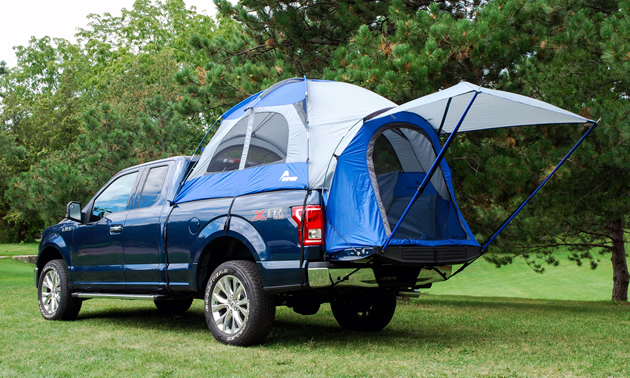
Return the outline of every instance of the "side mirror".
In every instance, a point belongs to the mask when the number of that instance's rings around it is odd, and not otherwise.
[[[72,201],[67,204],[66,213],[66,218],[79,222],[82,222],[81,206],[81,202]]]

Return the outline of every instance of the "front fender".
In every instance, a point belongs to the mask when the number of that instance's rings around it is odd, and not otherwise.
[[[40,243],[36,266],[40,266],[40,258],[42,258],[42,252],[48,249],[53,248],[57,250],[61,254],[64,261],[68,267],[72,265],[71,256],[70,250],[64,238],[60,234],[55,232],[51,232],[42,239]]]

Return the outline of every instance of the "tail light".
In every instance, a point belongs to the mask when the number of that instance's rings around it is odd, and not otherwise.
[[[321,206],[315,205],[309,205],[305,207],[297,206],[292,208],[292,217],[298,225],[298,242],[300,245],[309,246],[322,245],[323,225],[323,219]],[[302,235],[302,219],[304,219],[304,234],[307,236]],[[302,215],[304,208],[306,212],[306,216],[304,218]]]

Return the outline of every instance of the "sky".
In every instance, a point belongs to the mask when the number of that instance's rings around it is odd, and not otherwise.
[[[108,12],[115,16],[119,16],[122,8],[131,9],[135,0],[2,0],[0,7],[0,61],[4,60],[8,67],[15,67],[16,59],[12,46],[27,45],[31,37],[41,38],[47,36],[67,39],[74,42],[74,35],[78,27],[84,27],[88,25],[87,15],[92,13],[101,14]],[[215,8],[212,0],[183,0],[188,7],[195,6],[200,13],[215,14]]]

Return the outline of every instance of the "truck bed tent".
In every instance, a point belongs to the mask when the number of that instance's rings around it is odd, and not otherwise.
[[[536,193],[590,132],[597,123],[532,98],[463,83],[399,106],[368,90],[346,83],[295,78],[283,81],[243,101],[224,114],[219,128],[175,199],[176,203],[286,189],[323,189],[326,212],[325,248],[330,260],[348,260],[361,259],[390,247],[400,247],[401,256],[431,256],[431,261],[438,262],[438,254],[443,252],[447,262],[469,261],[479,256],[489,243],[482,247],[474,238],[456,203],[450,170],[443,157],[457,132],[538,124],[593,123],[592,127],[532,195]],[[444,146],[440,145],[438,134],[451,134]],[[501,229],[524,207],[530,196],[505,223]]]
[[[482,248],[473,236],[456,203],[449,168],[445,161],[437,158],[438,152],[447,149],[455,133],[505,127],[545,124],[581,123],[594,122],[549,104],[528,97],[481,87],[464,82],[457,85],[388,110],[365,122],[350,144],[342,151],[335,152],[338,156],[334,179],[328,195],[326,241],[326,249],[333,259],[350,260],[364,257],[360,249],[369,246],[378,251],[391,246],[417,246],[426,248],[414,251],[415,255],[424,254],[434,255],[433,262],[439,260],[437,247],[461,245],[473,247],[449,251],[441,258],[441,262],[463,262],[473,259],[484,252],[488,243]],[[391,172],[381,172],[375,159],[384,143],[390,154],[397,157],[398,163]],[[439,144],[438,133],[452,134],[444,147]],[[433,164],[437,164],[435,171],[420,191],[420,187]]]
[[[342,139],[348,144],[352,137],[342,138],[349,130],[358,131],[362,118],[376,110],[394,107],[396,104],[370,91],[351,84],[330,81],[310,80],[297,78],[283,81],[243,101],[224,114],[219,128],[204,150],[198,162],[177,196],[176,203],[212,198],[231,197],[260,192],[287,189],[320,189],[324,186],[326,172],[332,176],[333,170],[327,170],[329,161],[335,148]]]
[[[348,253],[335,256],[345,260],[361,257],[353,253],[353,249],[382,246],[401,217],[403,212],[434,161],[441,147],[436,133],[423,118],[408,112],[396,114],[396,119],[380,118],[366,122],[338,158],[334,177],[330,190],[326,195],[327,207],[326,249],[330,254],[349,249]],[[431,179],[428,187],[416,202],[409,215],[404,220],[391,245],[414,245],[431,247],[435,246],[458,245],[479,246],[457,206],[452,185],[450,170],[446,162],[442,161],[437,172]]]

